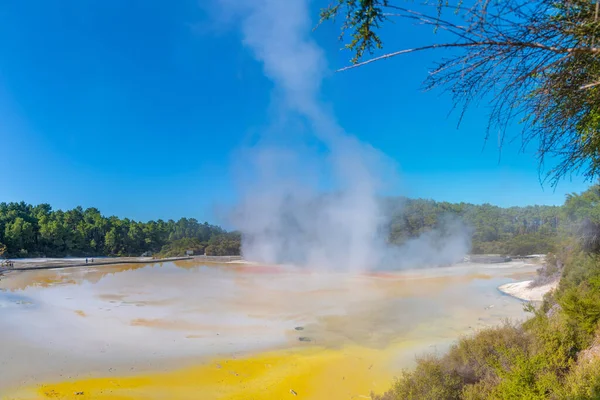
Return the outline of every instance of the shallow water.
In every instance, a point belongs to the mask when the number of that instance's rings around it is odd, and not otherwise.
[[[31,271],[9,274],[0,281],[0,331],[4,333],[0,350],[0,394],[11,393],[11,398],[19,398],[19,388],[31,388],[43,382],[79,380],[90,377],[139,375],[195,366],[212,359],[236,359],[247,354],[258,358],[263,351],[317,351],[321,355],[297,356],[293,358],[325,363],[322,354],[328,354],[327,362],[342,354],[363,354],[363,359],[384,360],[372,370],[387,379],[413,363],[415,354],[434,350],[443,351],[459,336],[498,322],[505,318],[519,319],[524,317],[521,301],[501,294],[496,288],[501,284],[531,275],[536,267],[520,263],[489,265],[465,264],[445,268],[364,274],[318,273],[290,268],[237,265],[207,266],[186,261],[149,265],[127,265],[74,269]],[[277,364],[282,375],[288,366],[280,359]],[[205,398],[237,398],[214,394]],[[143,398],[149,395],[137,393],[128,398]],[[245,391],[252,386],[246,381]]]

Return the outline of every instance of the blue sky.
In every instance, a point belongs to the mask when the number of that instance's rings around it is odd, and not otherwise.
[[[214,220],[222,207],[236,203],[235,175],[231,167],[239,148],[268,123],[272,85],[241,41],[235,26],[219,26],[197,1],[65,1],[60,4],[39,0],[23,1],[9,0],[0,5],[0,156],[0,201],[46,202],[58,208],[97,206],[106,214],[143,220],[186,216]],[[562,204],[565,193],[584,190],[588,185],[580,177],[562,181],[556,189],[540,186],[533,146],[520,153],[520,143],[505,144],[500,155],[495,137],[484,143],[487,120],[485,104],[469,112],[457,130],[458,114],[450,114],[451,100],[439,93],[423,93],[420,85],[437,54],[413,54],[342,73],[330,73],[322,87],[322,100],[333,109],[341,127],[395,159],[400,167],[400,179],[390,191],[394,194],[443,200],[504,205]],[[335,26],[325,25],[312,34],[324,50],[331,69],[346,65],[351,54],[341,51]],[[416,27],[395,25],[383,35],[389,50],[426,42],[430,33],[416,34]],[[318,13],[319,2],[314,2],[314,15]],[[508,134],[517,135],[516,127]]]

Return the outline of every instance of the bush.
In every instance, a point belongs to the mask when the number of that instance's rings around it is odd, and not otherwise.
[[[587,254],[581,252],[571,254],[569,260],[565,265],[563,275],[559,287],[555,296],[557,303],[562,307],[563,311],[579,329],[583,330],[589,334],[589,338],[596,329],[600,320],[600,256]]]
[[[240,249],[241,237],[239,233],[234,232],[230,233],[212,236],[206,248],[206,255],[211,256],[235,256],[240,255]]]
[[[572,400],[589,400],[600,399],[600,358],[587,362],[578,364],[566,378],[563,387],[556,396],[557,399]]]
[[[196,238],[185,238],[176,240],[162,247],[161,252],[156,256],[161,257],[174,257],[185,256],[187,250],[192,250],[196,255],[200,254],[204,254],[205,249],[207,245],[205,242],[203,242]]]
[[[540,233],[532,233],[530,234],[524,234],[516,236],[507,241],[505,249],[507,254],[514,255],[545,254],[553,250],[555,245],[556,237],[555,235]]]
[[[440,358],[431,355],[418,359],[416,369],[411,372],[404,371],[401,376],[394,384],[392,389],[377,399],[384,400],[423,399],[457,399],[462,398],[475,399],[494,398],[489,396],[502,377],[511,371],[517,360],[527,359],[528,352],[531,342],[531,338],[529,334],[519,327],[506,322],[503,326],[483,330],[471,337],[464,338],[454,345],[446,355]]]
[[[578,381],[595,379],[588,370],[569,378],[569,373],[576,364],[578,352],[583,349],[582,345],[586,343],[576,325],[566,315],[559,313],[551,318],[538,310],[534,317],[521,326],[506,322],[502,326],[482,330],[473,336],[461,339],[445,356],[437,357],[431,355],[418,359],[416,368],[412,372],[404,371],[394,384],[391,390],[376,399],[383,400],[428,399],[465,399],[469,400],[522,399],[537,399],[560,398],[564,392],[564,381],[571,378],[573,388]]]
[[[498,384],[490,393],[489,399],[514,399],[518,398],[537,399],[546,399],[559,391],[561,387],[563,377],[574,364],[578,351],[580,350],[578,336],[572,325],[560,314],[550,318],[539,312],[522,326],[530,339],[526,351],[515,355],[508,366],[500,371]]]
[[[404,400],[431,399],[450,400],[459,399],[462,388],[464,384],[458,373],[447,369],[442,360],[432,355],[429,355],[418,359],[416,368],[413,372],[403,371],[401,377],[396,380],[392,389],[381,396],[375,396],[375,400]]]
[[[471,250],[471,254],[506,254],[507,250],[506,249],[506,243],[499,241],[492,241],[486,242],[478,240],[475,238],[473,238]]]

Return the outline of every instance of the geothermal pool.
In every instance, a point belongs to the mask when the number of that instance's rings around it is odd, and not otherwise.
[[[235,264],[206,266],[189,261],[147,265],[127,265],[9,273],[0,280],[0,330],[3,339],[0,348],[0,397],[8,399],[73,398],[106,399],[280,399],[284,398],[329,399],[368,398],[370,391],[383,392],[402,368],[412,367],[415,355],[444,350],[459,337],[508,318],[517,320],[525,318],[522,302],[498,292],[498,285],[533,276],[536,266],[518,262],[491,265],[459,264],[451,267],[379,273],[320,273],[284,267]]]

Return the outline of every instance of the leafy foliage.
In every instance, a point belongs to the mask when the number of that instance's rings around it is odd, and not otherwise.
[[[556,396],[558,399],[573,400],[581,400],[596,399],[600,398],[600,359],[596,359],[589,362],[578,364],[565,379],[563,388],[559,389]]]
[[[367,53],[372,54],[374,50],[383,48],[382,42],[376,31],[386,19],[383,8],[389,5],[389,0],[338,0],[327,8],[321,10],[321,22],[334,18],[339,14],[344,12],[345,20],[340,38],[343,39],[344,33],[348,30],[352,30],[352,39],[345,47],[356,53],[351,62],[356,63]]]
[[[578,252],[566,263],[558,292],[555,297],[556,301],[561,307],[565,315],[584,332],[591,334],[595,331],[600,320],[600,255],[596,254],[589,254],[582,252]]]
[[[241,239],[241,235],[237,232],[226,233],[228,234],[216,235],[211,237],[205,250],[207,256],[221,256],[234,255],[239,254],[239,250]]]
[[[157,255],[160,257],[171,257],[182,256],[186,254],[186,251],[190,250],[194,252],[195,255],[204,254],[208,242],[203,242],[197,238],[183,238],[166,244],[162,247],[161,251]]]

